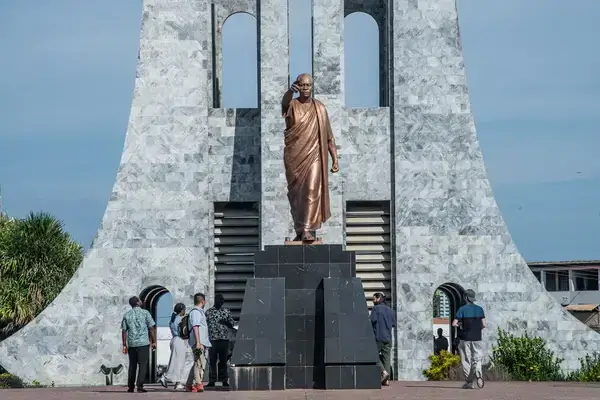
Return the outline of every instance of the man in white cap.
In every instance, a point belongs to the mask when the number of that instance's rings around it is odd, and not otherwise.
[[[474,389],[473,382],[476,378],[479,379],[482,375],[482,369],[481,362],[483,346],[482,343],[482,331],[486,326],[484,309],[475,303],[476,295],[472,289],[465,290],[465,298],[466,304],[462,306],[458,309],[452,325],[459,328],[458,335],[460,342],[458,347],[465,380],[464,389]]]

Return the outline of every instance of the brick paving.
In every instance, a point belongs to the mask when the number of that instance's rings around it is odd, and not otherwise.
[[[208,400],[370,400],[486,400],[557,400],[565,399],[572,400],[587,400],[600,398],[600,384],[556,383],[500,382],[487,382],[484,389],[466,390],[460,389],[460,382],[393,382],[391,386],[378,391],[331,391],[297,390],[266,392],[230,392],[178,393],[158,387],[150,386],[146,394],[127,394],[124,387],[55,388],[33,389],[12,389],[0,390],[0,400],[27,400],[31,399],[52,400],[100,400],[125,399],[129,397],[155,399],[171,399],[196,397]]]

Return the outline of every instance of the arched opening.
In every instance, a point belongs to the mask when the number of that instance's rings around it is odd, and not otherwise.
[[[147,288],[142,291],[139,296],[144,308],[150,312],[156,324],[157,346],[156,352],[151,350],[149,361],[149,369],[147,377],[147,383],[156,383],[158,379],[166,370],[170,356],[170,347],[169,345],[171,337],[169,326],[170,317],[172,312],[173,304],[172,297],[169,291],[162,286],[156,285]]]
[[[257,21],[253,15],[243,12],[231,14],[224,22],[222,28],[222,46],[221,50],[222,58],[221,82],[222,98],[222,108],[257,108],[259,99],[258,88],[258,54],[257,31]]]
[[[353,12],[345,17],[344,24],[345,103],[345,107],[362,107],[375,108],[380,107],[381,92],[380,87],[380,36],[379,27],[375,19],[370,15],[364,12]]]
[[[438,330],[442,328],[442,334],[448,341],[448,351],[457,354],[458,350],[454,344],[457,334],[456,328],[452,327],[452,322],[456,315],[458,308],[464,305],[464,295],[465,291],[460,285],[453,283],[444,283],[435,290],[433,298],[433,334],[434,338],[432,348],[435,353],[437,348],[435,339],[438,337]]]

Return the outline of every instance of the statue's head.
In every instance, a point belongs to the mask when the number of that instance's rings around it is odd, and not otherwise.
[[[299,96],[302,100],[310,97],[312,92],[313,80],[311,75],[307,73],[303,73],[297,77],[296,82],[299,88]]]

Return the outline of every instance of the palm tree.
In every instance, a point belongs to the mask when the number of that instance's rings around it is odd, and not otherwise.
[[[0,341],[9,336],[32,320],[56,297],[71,278],[83,259],[83,250],[64,229],[63,223],[47,213],[40,213],[31,213],[27,218],[20,220],[10,220],[0,217]]]

